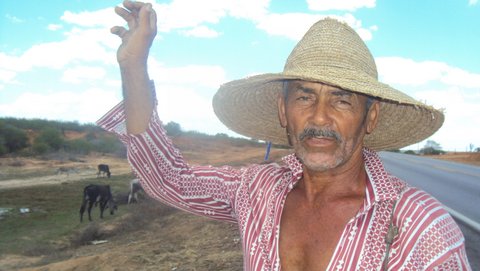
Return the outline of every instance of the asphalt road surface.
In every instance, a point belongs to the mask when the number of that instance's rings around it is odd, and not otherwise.
[[[387,171],[402,179],[413,186],[423,189],[444,204],[458,223],[465,236],[468,257],[473,270],[480,270],[480,167],[411,155],[387,152],[381,152],[380,156],[384,162]]]

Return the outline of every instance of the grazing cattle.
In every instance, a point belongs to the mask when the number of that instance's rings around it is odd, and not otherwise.
[[[138,198],[137,194],[139,191],[143,191],[143,189],[140,183],[139,184],[139,179],[132,179],[130,183],[130,190],[128,198],[128,204],[136,202],[138,202]]]
[[[103,213],[107,206],[110,210],[110,214],[113,215],[115,210],[117,210],[117,206],[113,199],[109,185],[97,185],[91,184],[84,188],[82,204],[80,208],[80,222],[84,221],[83,220],[83,214],[85,211],[85,209],[88,202],[88,210],[87,208],[88,213],[89,221],[92,221],[91,216],[91,210],[94,205],[100,204],[100,218],[103,218]]]
[[[101,173],[103,177],[106,174],[109,179],[111,175],[109,168],[109,166],[105,164],[99,164],[98,166],[97,179]]]

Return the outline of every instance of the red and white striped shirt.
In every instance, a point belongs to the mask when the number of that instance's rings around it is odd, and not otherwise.
[[[139,135],[126,134],[124,110],[122,102],[114,108],[98,121],[99,125],[109,131],[115,132],[128,148],[128,158],[134,172],[140,179],[143,187],[150,196],[170,205],[195,214],[238,224],[242,240],[245,270],[281,270],[279,255],[279,242],[280,222],[283,208],[287,195],[302,176],[302,165],[293,153],[283,158],[285,165],[274,164],[254,165],[238,169],[232,167],[192,166],[186,163],[178,149],[174,147],[161,124],[156,112],[154,112],[147,131]],[[456,223],[437,200],[421,190],[411,187],[402,181],[386,172],[377,154],[370,150],[364,148],[364,160],[369,179],[366,189],[366,196],[360,210],[346,225],[328,266],[327,270],[381,270],[386,250],[385,238],[391,218],[393,202],[397,200],[392,222],[400,229],[392,244],[388,264],[388,270],[471,270],[466,255],[463,235]]]

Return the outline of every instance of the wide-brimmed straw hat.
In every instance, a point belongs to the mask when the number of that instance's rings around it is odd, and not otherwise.
[[[323,83],[350,91],[364,94],[377,98],[380,102],[380,110],[379,120],[376,128],[372,133],[365,136],[364,141],[365,146],[375,150],[396,149],[413,144],[429,137],[440,128],[444,120],[444,116],[442,112],[424,104],[393,88],[386,84],[379,82],[375,62],[370,52],[362,40],[354,30],[346,24],[333,19],[328,18],[319,21],[312,26],[292,51],[286,62],[283,72],[258,75],[230,82],[221,86],[213,99],[213,108],[219,119],[231,130],[248,137],[287,146],[288,142],[285,129],[281,127],[278,119],[277,98],[279,94],[283,89],[283,82],[287,80],[296,79]]]

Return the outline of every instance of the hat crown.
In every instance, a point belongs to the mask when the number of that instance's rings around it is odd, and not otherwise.
[[[293,74],[304,73],[322,73],[331,68],[344,69],[368,75],[378,80],[378,75],[374,59],[366,45],[357,33],[350,27],[346,24],[330,18],[326,18],[315,23],[305,34],[292,51],[288,58],[284,67],[284,73]]]

